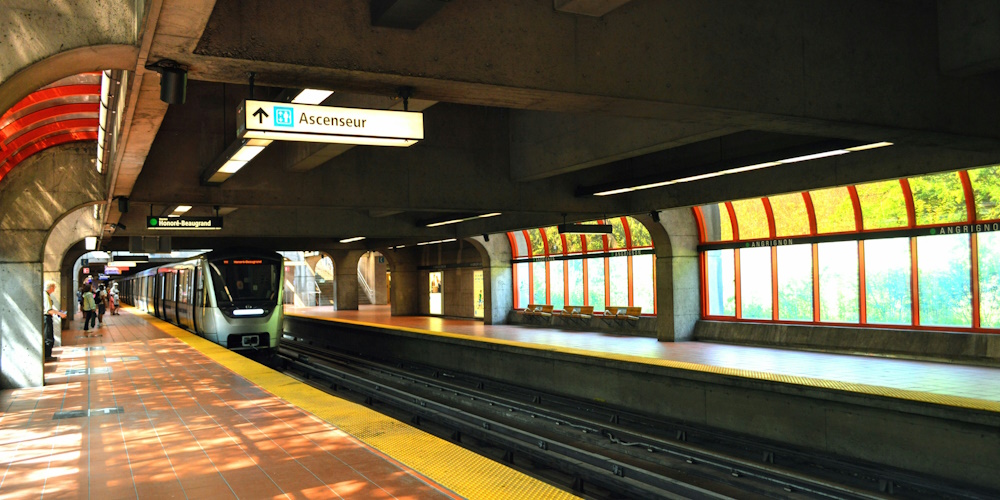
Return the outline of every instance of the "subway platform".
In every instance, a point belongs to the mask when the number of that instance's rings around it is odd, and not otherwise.
[[[120,316],[105,316],[106,325],[85,335],[76,329],[63,330],[63,345],[54,350],[56,361],[45,364],[45,387],[0,392],[0,499],[95,498],[213,498],[575,498],[569,494],[371,410],[333,397],[152,317],[126,309]]]
[[[760,439],[843,459],[892,467],[998,491],[1000,480],[992,470],[1000,458],[1000,367],[859,355],[840,354],[701,342],[663,343],[651,338],[609,333],[514,325],[484,325],[480,322],[432,317],[393,317],[386,306],[363,306],[357,311],[333,311],[331,307],[286,308],[286,334],[351,352],[389,360],[428,364],[443,369],[468,372],[543,392],[601,402],[614,407]]]

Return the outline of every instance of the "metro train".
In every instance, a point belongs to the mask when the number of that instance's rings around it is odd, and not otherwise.
[[[233,350],[262,350],[275,353],[283,328],[283,258],[279,253],[256,250],[215,250],[187,260],[144,270],[126,278],[118,280],[120,300],[154,316],[192,331],[208,340]]]

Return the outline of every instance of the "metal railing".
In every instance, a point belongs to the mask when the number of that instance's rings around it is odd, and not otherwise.
[[[359,268],[358,273],[358,282],[360,287],[365,294],[368,298],[371,304],[376,304],[374,291],[368,283],[360,269]]]

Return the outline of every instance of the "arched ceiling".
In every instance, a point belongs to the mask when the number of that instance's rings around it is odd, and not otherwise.
[[[0,117],[0,181],[9,172],[27,158],[50,147],[70,142],[94,140],[98,138],[101,80],[101,72],[80,74],[59,80],[28,95]]]

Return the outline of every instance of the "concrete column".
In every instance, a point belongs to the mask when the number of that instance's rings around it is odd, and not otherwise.
[[[656,253],[656,271],[657,275],[656,294],[658,308],[657,315],[657,338],[661,341],[687,341],[693,338],[694,327],[700,316],[700,282],[697,249],[698,237],[696,221],[690,208],[678,208],[659,212],[659,223],[647,215],[634,217],[646,226],[651,235]]]
[[[358,310],[358,261],[365,251],[357,250],[328,252],[334,262],[336,287],[335,309],[340,310]]]
[[[483,255],[484,287],[484,300],[486,305],[484,313],[484,324],[506,324],[509,312],[513,309],[513,279],[510,244],[505,235],[496,234],[488,242],[480,236],[469,239],[480,251]]]
[[[375,303],[379,305],[384,305],[388,303],[388,292],[386,280],[387,266],[387,260],[384,255],[379,252],[375,252],[373,268],[373,276],[370,284],[375,292]]]
[[[420,293],[426,293],[425,282],[420,280],[421,272],[416,269],[415,258],[411,249],[404,250],[393,250],[383,251],[391,267],[392,276],[391,297],[390,303],[392,316],[420,315]]]
[[[43,386],[44,380],[43,373],[43,344],[44,326],[42,314],[43,305],[42,294],[42,266],[40,262],[32,263],[0,263],[0,387],[5,389]]]

